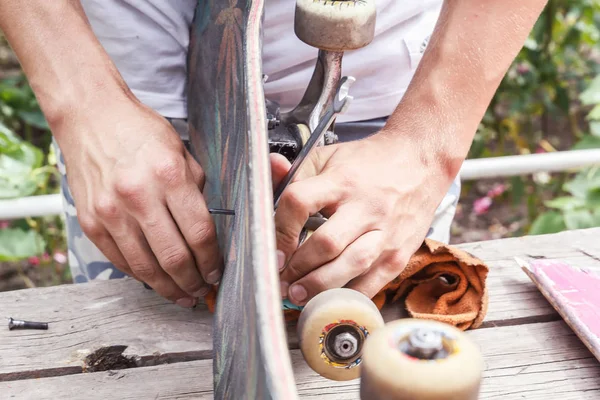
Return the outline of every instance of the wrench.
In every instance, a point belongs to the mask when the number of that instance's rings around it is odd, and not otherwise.
[[[292,181],[305,160],[315,145],[320,142],[327,130],[331,125],[337,115],[346,111],[350,104],[352,97],[348,95],[349,90],[351,86],[355,81],[355,77],[343,77],[340,81],[335,95],[332,101],[327,108],[325,113],[294,161],[290,169],[275,191],[274,198],[274,209],[277,209],[281,196],[284,190]]]

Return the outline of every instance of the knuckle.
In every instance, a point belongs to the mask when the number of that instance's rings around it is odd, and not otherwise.
[[[167,156],[165,159],[158,162],[154,169],[155,176],[159,179],[158,180],[169,185],[177,185],[185,180],[185,161],[181,157],[173,156]]]
[[[342,244],[337,236],[325,234],[321,234],[315,238],[315,242],[317,243],[321,253],[322,253],[329,257],[334,257],[340,254],[343,249],[343,245]],[[313,236],[317,236],[316,232]]]
[[[116,202],[113,198],[107,197],[101,197],[97,199],[95,206],[94,204],[94,209],[97,215],[101,217],[111,219],[117,217],[119,213],[119,209]]]
[[[302,269],[301,266],[296,263],[290,263],[286,268],[285,273],[286,271],[286,275],[288,278],[297,279],[305,275],[305,273]]]
[[[79,224],[83,232],[91,239],[97,239],[101,237],[104,231],[104,227],[92,214],[86,213],[80,213],[78,216]]]
[[[200,165],[194,160],[192,159],[188,164],[191,170],[194,177],[194,181],[197,185],[202,186],[204,183],[205,179],[205,175],[204,171]]]
[[[276,224],[275,228],[278,248],[286,253],[293,252],[298,246],[298,238],[290,231]]]
[[[322,275],[317,273],[310,277],[310,279],[305,279],[310,282],[305,282],[304,285],[306,288],[310,287],[311,294],[314,296],[324,291],[332,288],[324,279]]]
[[[188,244],[193,247],[200,247],[204,245],[210,245],[215,243],[216,237],[216,233],[213,224],[208,221],[200,221],[195,223],[190,227],[189,232],[189,237]]]
[[[407,262],[407,258],[404,253],[399,250],[393,250],[388,253],[386,258],[386,262],[387,268],[390,272],[390,273],[395,272],[401,270],[406,266]]]
[[[358,270],[362,271],[366,270],[371,266],[372,260],[372,256],[366,251],[360,251],[353,254],[352,261],[350,261],[354,264],[351,266],[355,268]]]
[[[163,250],[159,255],[159,258],[164,269],[168,271],[175,272],[179,270],[185,266],[191,260],[190,256],[188,252],[178,248],[171,248]]]
[[[201,291],[202,289],[206,290],[207,286],[206,285],[202,280],[198,279],[193,281],[187,282],[187,286],[183,288],[187,293],[194,294]]]
[[[198,187],[203,188],[203,187],[205,183],[205,174],[204,172],[200,167],[196,173],[196,177],[195,182]]]
[[[283,193],[281,197],[280,203],[280,207],[287,209],[298,210],[304,210],[305,208],[302,194],[291,185]]]
[[[114,189],[118,197],[124,200],[135,208],[142,208],[146,201],[146,185],[140,180],[133,179],[130,177],[128,178],[118,179],[115,184]]]
[[[141,280],[145,282],[150,282],[154,281],[157,276],[157,268],[153,265],[144,263],[144,264],[141,263],[137,264],[133,264],[130,266],[133,273],[136,276]]]

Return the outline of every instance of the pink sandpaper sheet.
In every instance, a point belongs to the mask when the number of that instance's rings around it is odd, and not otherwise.
[[[561,261],[539,259],[527,262],[516,260],[526,273],[566,322],[598,360],[600,360],[600,273],[572,266]]]

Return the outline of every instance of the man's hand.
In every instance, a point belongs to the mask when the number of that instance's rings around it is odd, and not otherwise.
[[[450,183],[443,174],[440,165],[421,149],[417,142],[391,140],[381,134],[361,141],[317,148],[303,167],[299,176],[283,193],[275,216],[277,246],[285,255],[286,264],[281,275],[282,294],[295,304],[303,305],[318,293],[331,288],[348,287],[372,297],[384,286],[401,272],[410,257],[420,246],[430,226],[435,210]],[[319,211],[329,219],[298,248],[299,235],[307,218]],[[278,159],[273,165],[281,163]]]
[[[316,294],[326,289],[347,286],[372,297],[400,272],[424,239],[436,209],[464,161],[477,128],[499,84],[527,37],[547,0],[487,0],[445,0],[438,22],[414,77],[402,100],[381,132],[363,141],[321,148],[315,151],[297,179],[284,191],[275,217],[278,248],[284,252],[286,261],[281,277],[282,293],[297,305],[303,305]],[[297,249],[298,236],[309,215],[319,212],[330,218]]]
[[[191,307],[220,276],[220,261],[214,227],[201,193],[203,182],[202,170],[185,149],[178,135],[167,121],[138,101],[128,87],[93,32],[79,0],[1,0],[0,5],[0,26],[18,57],[65,159],[68,179],[76,205],[82,229],[104,254],[121,270],[147,283],[161,295],[185,307]]]
[[[201,192],[204,182],[202,169],[187,151],[177,133],[166,120],[151,110],[135,102],[124,101],[120,104],[108,105],[100,113],[76,111],[64,120],[56,134],[65,159],[68,180],[77,209],[78,218],[83,231],[118,269],[148,284],[158,293],[184,307],[196,305],[196,298],[204,296],[210,290],[207,284],[215,284],[220,278],[221,261],[212,218],[209,214]]]

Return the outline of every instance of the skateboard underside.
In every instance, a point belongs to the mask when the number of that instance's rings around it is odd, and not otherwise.
[[[270,175],[267,140],[267,126],[261,62],[262,25],[264,0],[214,0],[199,1],[191,31],[189,58],[188,106],[191,150],[207,175],[203,192],[209,207],[235,210],[235,216],[214,215],[219,242],[223,253],[225,268],[220,284],[215,313],[213,336],[214,360],[214,396],[219,399],[268,398],[294,399],[296,392],[284,326],[275,253],[275,240],[273,214],[273,192]]]

